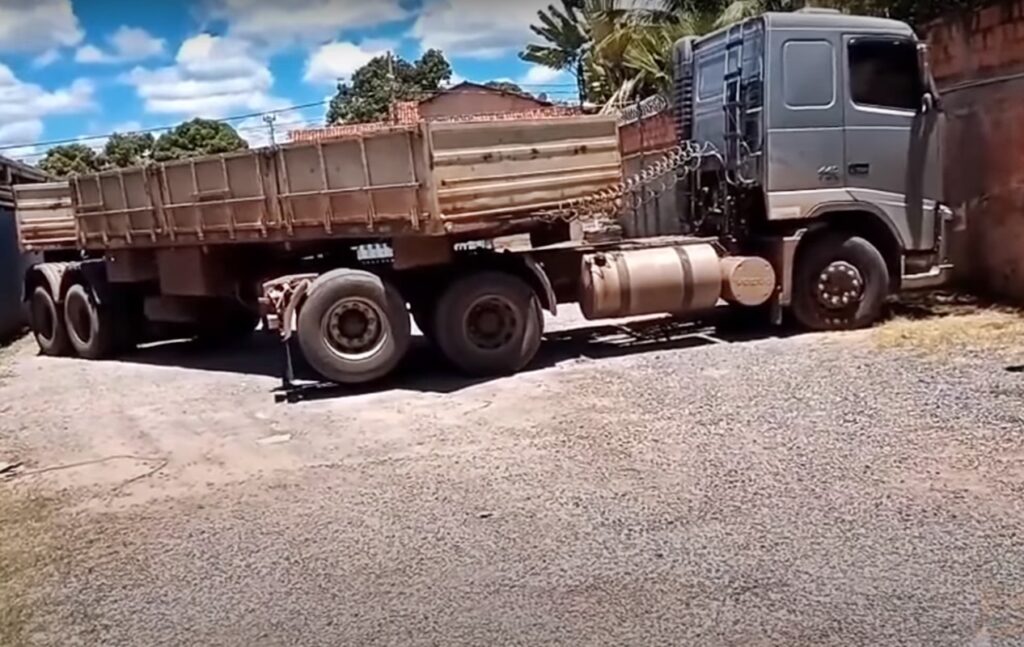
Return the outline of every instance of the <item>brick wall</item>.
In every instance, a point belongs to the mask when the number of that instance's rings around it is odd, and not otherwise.
[[[966,228],[954,241],[955,258],[963,278],[972,288],[1024,303],[1024,73],[1024,1],[1014,1],[985,9],[968,16],[950,17],[931,26],[928,36],[932,48],[934,72],[944,98],[946,117],[944,144],[946,196],[949,203],[966,217]]]
[[[400,129],[415,124],[424,119],[418,111],[416,102],[398,102],[392,110],[391,121],[362,124],[349,124],[313,129],[296,129],[289,132],[289,140],[293,142],[352,137]],[[433,122],[470,122],[545,119],[562,118],[581,114],[579,108],[553,106],[524,111],[504,112],[491,114],[454,115],[428,118]]]

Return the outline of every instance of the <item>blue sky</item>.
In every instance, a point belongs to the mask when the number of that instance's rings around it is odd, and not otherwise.
[[[344,79],[374,55],[389,51],[410,59],[431,47],[443,50],[452,63],[457,80],[512,79],[534,93],[545,92],[555,100],[574,97],[572,78],[519,61],[515,53],[533,38],[528,27],[547,0],[0,0],[0,153],[34,163],[48,147],[42,142],[171,125],[195,116],[225,118],[320,101],[332,95],[336,79]],[[279,130],[322,121],[324,106],[278,113]],[[254,145],[266,144],[267,129],[259,118],[233,120],[232,124]],[[88,139],[90,145],[102,145],[103,139]]]

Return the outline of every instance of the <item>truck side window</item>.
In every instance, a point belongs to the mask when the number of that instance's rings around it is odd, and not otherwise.
[[[824,109],[834,105],[836,89],[835,82],[835,57],[833,45],[828,40],[790,40],[783,45],[783,87],[785,102],[788,107],[797,109],[810,108]]]
[[[721,96],[724,91],[725,53],[720,53],[699,64],[698,71],[698,101],[704,101],[711,100]]]
[[[921,104],[922,90],[918,65],[917,47],[912,41],[905,40],[865,38],[851,41],[849,45],[849,55],[851,94],[853,102],[860,105],[916,111]]]

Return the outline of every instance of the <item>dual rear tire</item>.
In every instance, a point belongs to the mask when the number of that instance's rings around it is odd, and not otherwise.
[[[406,355],[411,341],[410,314],[398,289],[386,279],[368,272],[356,270],[338,270],[324,275],[315,282],[298,316],[298,339],[304,356],[312,368],[329,380],[344,384],[360,384],[380,379],[392,372]],[[502,272],[483,272],[452,282],[432,304],[416,303],[412,310],[418,325],[452,364],[464,373],[476,376],[503,375],[521,370],[534,358],[540,346],[543,324],[540,303],[531,287],[519,278]]]
[[[76,355],[86,359],[100,359],[110,356],[114,352],[116,341],[116,315],[112,310],[99,304],[93,293],[83,283],[76,283],[64,294],[63,304],[58,304],[45,286],[36,286],[30,299],[30,307],[33,333],[42,354],[50,356]]]
[[[539,300],[531,287],[516,276],[499,272],[483,272],[454,282],[440,298],[432,321],[436,344],[447,359],[457,368],[468,375],[481,376],[512,374],[521,370],[533,360],[539,350],[543,329],[543,317]]]
[[[63,311],[57,304],[49,290],[43,286],[36,286],[30,298],[30,311],[32,331],[41,353],[48,356],[61,356],[68,355],[72,352],[72,348],[66,325]]]

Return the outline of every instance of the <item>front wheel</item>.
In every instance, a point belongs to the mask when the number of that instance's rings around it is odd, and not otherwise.
[[[329,380],[345,384],[365,383],[385,377],[399,364],[408,349],[411,337],[409,316],[404,300],[394,287],[377,276],[368,272],[355,270],[339,270],[321,277],[313,287],[298,316],[298,338],[304,356],[313,369]]]
[[[482,376],[509,374],[523,369],[536,355],[540,346],[543,329],[543,316],[539,300],[532,288],[522,280],[512,275],[498,272],[486,272],[454,282],[445,292],[437,305],[434,320],[434,332],[439,348],[448,360],[465,373]]]
[[[880,319],[890,287],[890,275],[884,258],[875,246],[861,237],[832,234],[811,242],[811,247],[798,256],[794,279],[793,313],[798,322],[805,328],[816,331],[850,330],[868,327]]]

